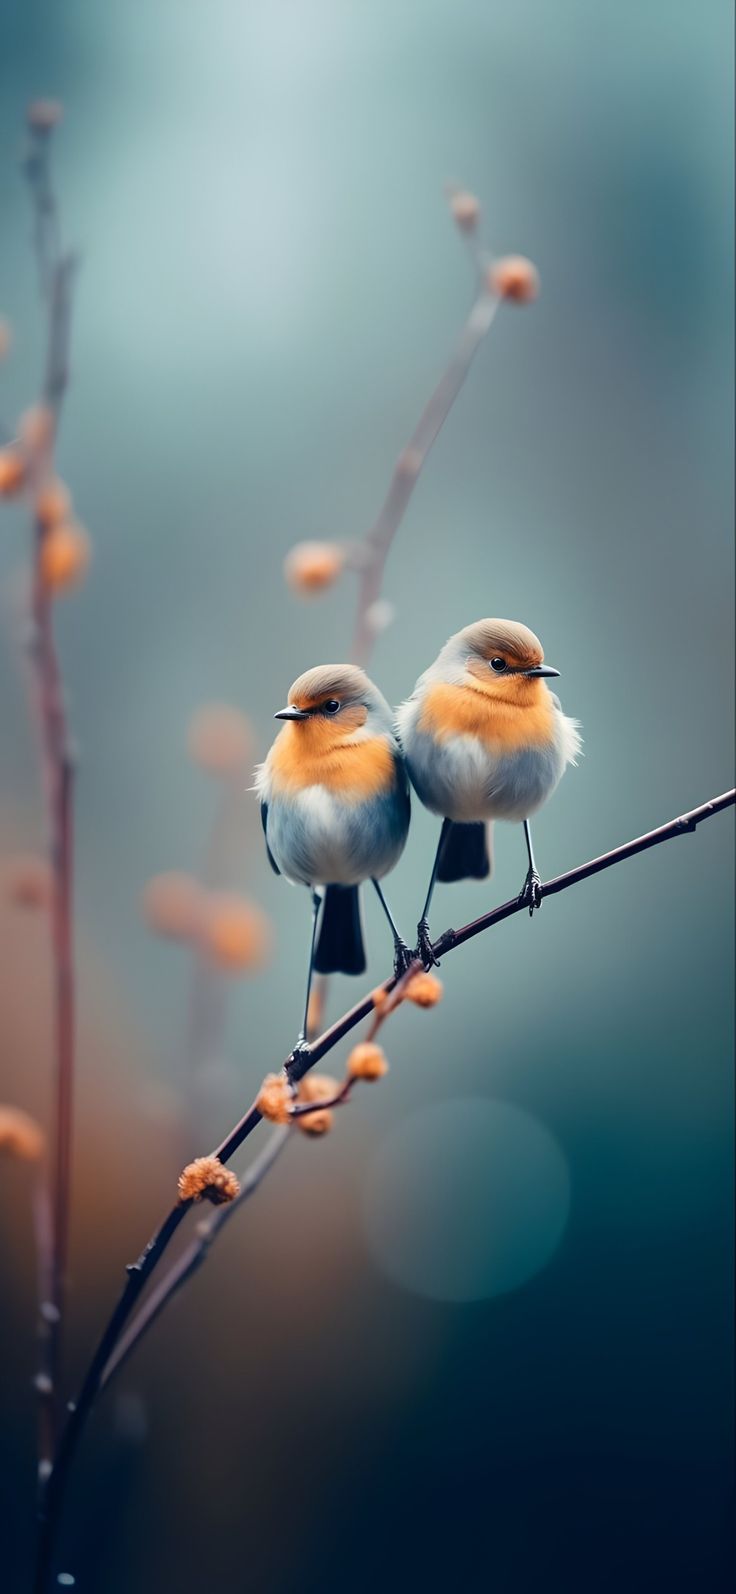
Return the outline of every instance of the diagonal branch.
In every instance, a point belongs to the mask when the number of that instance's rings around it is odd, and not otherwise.
[[[72,1406],[45,1494],[44,1522],[36,1594],[45,1594],[52,1557],[55,1531],[70,1468],[97,1394],[123,1359],[112,1357],[143,1289],[192,1203],[180,1201],[168,1214],[136,1262],[128,1268],[128,1280],[94,1354],[77,1400]],[[736,803],[735,788],[649,832],[550,880],[541,887],[543,898],[553,896],[651,848],[694,831],[697,826]],[[289,1057],[283,1065],[294,1081],[301,1078],[375,1008],[375,990],[361,1000],[300,1054],[296,1068]],[[445,956],[471,939],[521,911],[526,905],[516,897],[457,930],[447,930],[434,944],[434,953]],[[261,1122],[261,1114],[254,1103],[221,1143],[214,1154],[225,1164]],[[380,989],[387,993],[393,990],[397,981],[392,975]],[[164,1283],[161,1290],[170,1298]]]

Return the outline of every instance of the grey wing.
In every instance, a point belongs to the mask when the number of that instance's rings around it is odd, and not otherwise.
[[[278,866],[269,847],[267,835],[268,806],[267,802],[262,801],[260,805],[261,822],[266,842],[266,850],[270,864],[275,874],[279,875],[281,871]]]

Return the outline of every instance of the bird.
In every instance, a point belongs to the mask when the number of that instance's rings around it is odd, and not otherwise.
[[[428,969],[435,961],[427,919],[436,882],[488,878],[492,869],[492,820],[503,819],[523,823],[529,867],[519,900],[533,913],[541,904],[541,880],[535,864],[529,819],[553,793],[567,765],[576,763],[582,745],[577,721],[564,715],[559,700],[545,682],[561,672],[545,664],[541,641],[526,625],[515,621],[487,618],[472,623],[450,637],[431,666],[419,677],[412,695],[398,708],[396,722],[411,784],[424,805],[443,820],[426,899],[418,927],[417,954]]]
[[[404,849],[410,821],[409,783],[389,704],[363,670],[352,664],[318,665],[301,674],[290,688],[287,705],[273,716],[283,723],[264,762],[256,768],[256,787],[269,862],[276,873],[311,890],[312,927],[304,1018],[293,1056],[306,1048],[310,991],[314,972],[360,974],[366,967],[359,899],[359,884],[371,879],[391,929],[396,976],[408,970],[413,955],[399,933],[380,882],[393,869]]]

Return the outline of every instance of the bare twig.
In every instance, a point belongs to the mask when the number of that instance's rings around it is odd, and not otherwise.
[[[53,1543],[67,1479],[82,1433],[101,1385],[112,1377],[113,1354],[141,1293],[192,1203],[176,1203],[138,1259],[128,1270],[128,1280],[93,1357],[76,1404],[72,1404],[45,1495],[44,1528],[41,1539],[38,1576],[36,1586],[37,1594],[45,1594],[53,1553]],[[542,898],[551,897],[646,850],[695,830],[697,826],[736,803],[736,788],[615,849],[550,880],[541,886]],[[376,1011],[374,990],[347,1012],[301,1053],[295,1066],[289,1057],[283,1065],[294,1082],[302,1077],[368,1015]],[[434,954],[445,956],[469,940],[518,913],[527,905],[516,897],[457,930],[449,929],[434,942]],[[261,1114],[254,1102],[213,1154],[226,1164],[261,1121]],[[391,975],[380,988],[386,994],[393,992],[398,982]]]

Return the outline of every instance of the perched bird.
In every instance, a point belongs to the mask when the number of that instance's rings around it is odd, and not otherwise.
[[[409,784],[389,705],[362,670],[350,664],[316,666],[299,677],[290,688],[288,705],[274,716],[285,722],[255,778],[268,854],[274,871],[311,889],[313,914],[305,1018],[296,1047],[305,1044],[312,972],[360,974],[365,967],[358,889],[361,882],[371,878],[391,928],[396,972],[404,971],[412,957],[399,934],[379,882],[394,867],[404,849],[410,818]]]
[[[429,669],[419,679],[411,697],[398,709],[397,722],[410,780],[425,807],[444,818],[426,901],[418,927],[419,951],[427,967],[434,961],[427,919],[435,882],[487,877],[491,872],[490,821],[500,819],[523,822],[528,855],[528,872],[520,898],[533,910],[541,904],[541,882],[535,866],[529,820],[553,792],[568,764],[575,762],[581,746],[577,722],[564,715],[557,697],[548,689],[544,677],[558,677],[559,671],[543,664],[543,649],[537,637],[522,623],[486,618],[468,626],[451,637]]]

